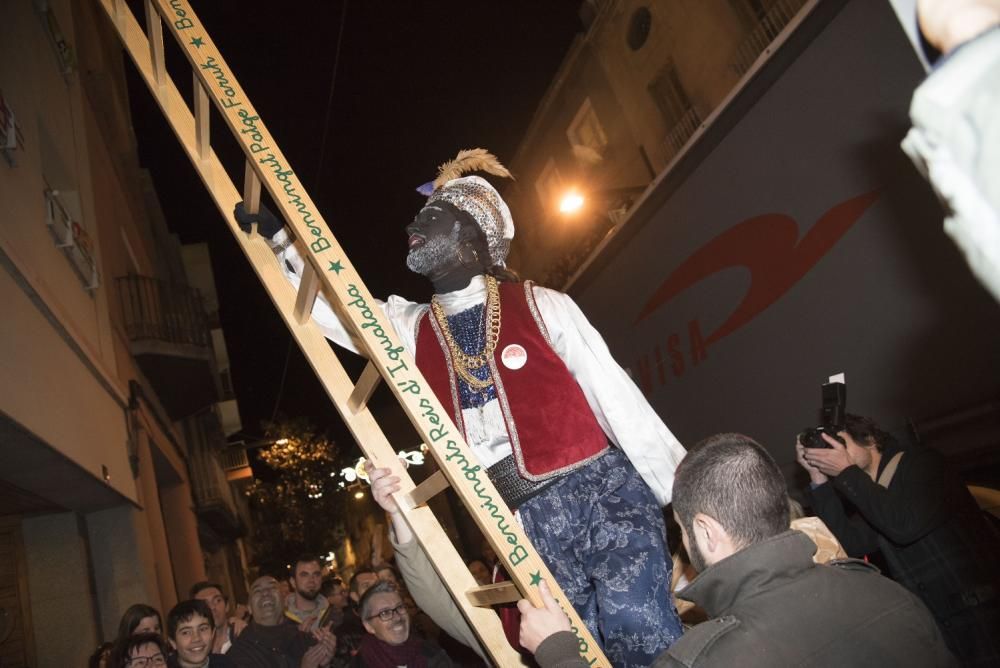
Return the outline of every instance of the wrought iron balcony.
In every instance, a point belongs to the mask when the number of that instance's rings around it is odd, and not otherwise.
[[[151,277],[131,275],[117,278],[127,332],[130,340],[149,340],[205,348],[211,344],[207,317],[198,291],[188,286],[171,284]]]
[[[208,319],[197,290],[188,286],[171,284],[151,277],[129,275],[116,280],[121,303],[124,327],[130,342],[130,349],[144,373],[154,385],[157,395],[172,418],[177,419],[187,416],[217,401],[219,397],[218,380],[213,357]]]
[[[747,71],[750,67],[805,4],[805,0],[775,0],[758,18],[758,22],[738,47],[736,56],[732,66],[737,73],[741,75]]]
[[[221,458],[223,469],[225,472],[227,480],[232,481],[249,478],[253,476],[246,450],[238,448],[230,448],[222,452]]]
[[[668,131],[666,136],[665,143],[668,153],[671,157],[677,154],[684,146],[699,127],[701,120],[697,110],[692,107],[686,110],[672,127]]]
[[[191,478],[196,511],[199,518],[199,535],[211,545],[221,545],[240,537],[245,531],[235,504],[234,496],[219,456],[210,450],[198,447],[189,454],[188,466]]]

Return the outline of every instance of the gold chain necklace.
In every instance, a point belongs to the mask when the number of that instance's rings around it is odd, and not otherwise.
[[[494,384],[492,379],[481,380],[472,374],[471,371],[483,367],[492,359],[499,336],[501,326],[500,319],[500,304],[498,282],[493,276],[485,276],[487,292],[486,307],[486,335],[483,351],[475,355],[467,354],[459,347],[452,334],[444,311],[435,295],[431,300],[431,309],[440,326],[444,338],[450,350],[456,372],[469,386],[477,390],[482,390]]]

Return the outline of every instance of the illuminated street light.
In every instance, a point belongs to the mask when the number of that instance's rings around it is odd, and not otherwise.
[[[285,438],[281,438],[273,442],[277,445],[286,445],[289,443],[289,439]]]
[[[359,500],[364,498],[364,492],[361,490],[359,490],[355,492],[354,497],[355,499],[359,499]]]
[[[581,209],[585,201],[583,196],[577,191],[573,190],[566,193],[561,200],[559,204],[559,211],[564,214],[571,214],[575,213]]]

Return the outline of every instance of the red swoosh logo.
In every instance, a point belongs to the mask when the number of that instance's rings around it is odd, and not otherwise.
[[[641,310],[634,324],[643,320],[683,291],[708,277],[727,269],[744,266],[751,274],[750,285],[742,301],[723,324],[705,339],[707,344],[716,342],[746,324],[782,296],[806,274],[836,243],[878,198],[880,192],[876,190],[841,202],[826,212],[799,242],[798,226],[793,218],[783,214],[764,214],[739,223],[698,249],[665,280]]]

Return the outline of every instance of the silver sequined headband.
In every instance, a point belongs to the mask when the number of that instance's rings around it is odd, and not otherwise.
[[[469,214],[483,230],[486,238],[491,259],[494,264],[504,266],[514,234],[514,226],[509,209],[495,188],[485,180],[477,176],[470,176],[450,180],[432,192],[427,202],[428,205],[436,201],[444,201]]]

